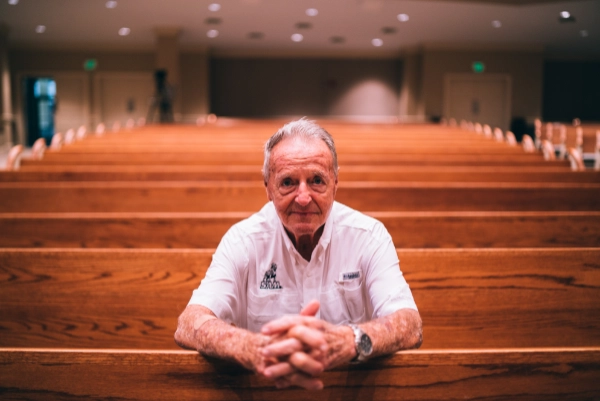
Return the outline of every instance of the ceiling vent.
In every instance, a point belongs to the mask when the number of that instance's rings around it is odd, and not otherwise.
[[[312,24],[307,22],[299,22],[295,24],[295,27],[298,29],[302,29],[307,30],[305,29],[310,29],[312,28]]]
[[[264,33],[260,32],[251,32],[247,35],[249,39],[258,40],[263,39],[264,37]]]

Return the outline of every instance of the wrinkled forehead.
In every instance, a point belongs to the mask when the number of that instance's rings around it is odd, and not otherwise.
[[[333,157],[329,148],[325,142],[318,138],[296,136],[286,138],[273,147],[270,159],[269,168],[272,172],[286,164],[291,162],[300,163],[316,163],[323,164],[333,172]]]

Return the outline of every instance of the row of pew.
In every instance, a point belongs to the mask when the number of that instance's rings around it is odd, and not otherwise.
[[[595,170],[600,170],[600,124],[586,124],[582,125],[580,119],[575,118],[571,126],[558,122],[548,122],[544,123],[539,119],[535,119],[531,136],[524,134],[521,143],[525,152],[542,152],[546,160],[569,160],[574,171],[586,171],[588,163]],[[452,118],[448,120],[442,118],[442,125],[454,127],[460,125],[462,129],[473,131],[488,138],[492,138],[498,142],[505,142],[512,146],[517,146],[517,140],[513,132],[509,131],[504,132],[498,127],[492,129],[491,125],[470,122],[462,119],[459,124],[456,119]]]
[[[422,349],[401,352],[363,364],[340,367],[324,374],[325,390],[308,395],[300,389],[276,390],[272,384],[235,365],[178,349],[173,340],[177,318],[205,273],[216,245],[229,227],[258,209],[267,201],[261,174],[262,144],[284,121],[221,120],[201,127],[149,126],[90,137],[45,153],[43,159],[22,160],[20,171],[0,171],[0,393],[10,399],[292,399],[500,399],[596,399],[600,394],[600,172],[572,172],[566,160],[545,161],[543,157],[457,127],[426,125],[369,124],[318,121],[335,137],[340,163],[340,185],[336,199],[383,221],[393,237],[404,274],[412,290],[425,325]]]

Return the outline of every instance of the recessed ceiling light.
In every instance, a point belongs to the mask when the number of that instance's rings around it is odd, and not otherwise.
[[[300,42],[304,39],[302,34],[296,33],[292,35],[291,36],[291,40],[295,42]]]
[[[45,32],[46,30],[46,26],[42,25],[38,25],[35,30],[35,31],[37,31],[35,32],[40,34]]]
[[[19,2],[19,0],[8,0],[8,4],[13,5],[17,5]]]
[[[575,22],[575,18],[567,11],[561,11],[559,15],[559,22],[564,23],[566,23]]]
[[[214,12],[216,12],[220,10],[221,9],[221,5],[217,3],[213,3],[208,6],[209,11]]]
[[[494,28],[498,28],[502,27],[502,25],[501,21],[497,20],[493,20],[495,21],[492,21],[492,25]]]
[[[406,14],[404,13],[402,13],[397,15],[397,19],[401,22],[407,22],[409,20],[409,16]]]
[[[131,31],[130,28],[126,27],[124,27],[119,29],[118,34],[121,36],[125,36],[129,35]]]
[[[305,11],[305,12],[307,16],[309,16],[313,17],[318,15],[318,10],[314,8],[310,8]]]
[[[113,9],[117,7],[117,1],[107,1],[105,4],[106,8],[111,9]]]
[[[584,37],[588,37],[589,35],[588,31],[586,30],[581,30],[580,33],[581,36]]]
[[[383,45],[383,40],[379,38],[376,38],[371,41],[372,45],[376,47],[379,47]]]
[[[219,35],[219,31],[217,30],[212,29],[212,30],[207,31],[207,36],[210,38],[214,38],[218,36]]]

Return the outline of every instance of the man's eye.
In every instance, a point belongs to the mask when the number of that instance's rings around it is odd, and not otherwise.
[[[314,176],[313,182],[314,184],[319,185],[324,184],[324,182],[322,178],[318,176],[316,176],[315,178]]]
[[[282,179],[281,186],[286,187],[288,187],[292,185],[293,183],[291,179],[288,178],[283,180]]]

